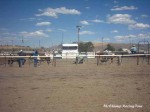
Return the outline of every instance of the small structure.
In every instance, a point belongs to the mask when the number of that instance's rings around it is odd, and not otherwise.
[[[78,49],[78,44],[62,44],[62,58],[64,59],[68,58],[72,58],[75,59],[78,55],[79,54]]]
[[[150,52],[150,50],[149,49],[150,45],[149,41],[143,40],[144,41],[139,41],[138,44],[138,53],[141,53],[139,52],[143,51],[144,54],[149,54]],[[142,50],[141,50],[141,49],[142,49]]]

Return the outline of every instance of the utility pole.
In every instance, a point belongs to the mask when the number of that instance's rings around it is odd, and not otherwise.
[[[133,39],[131,40],[132,42],[132,47],[134,44]]]
[[[13,47],[13,40],[11,40],[12,44]]]
[[[132,47],[131,42],[131,37],[129,37],[130,49]]]
[[[102,38],[102,52],[103,50],[103,36]]]
[[[11,40],[12,42],[12,52],[13,50],[13,40]]]
[[[40,48],[41,45],[40,44],[40,39],[39,42],[39,50]]]
[[[78,34],[78,46],[80,41],[79,34],[81,26],[77,25],[76,28],[77,26]]]
[[[23,46],[24,40],[22,36],[22,41],[21,39],[22,42],[22,44],[21,47],[22,45],[21,50],[23,50]]]
[[[62,31],[62,45],[63,43],[63,36],[64,36]]]

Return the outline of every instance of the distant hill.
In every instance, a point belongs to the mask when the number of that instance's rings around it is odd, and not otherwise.
[[[130,44],[122,43],[109,43],[112,47],[113,46],[117,51],[119,48],[123,48],[130,49],[131,47],[131,45]],[[100,42],[93,42],[94,47],[95,47],[94,51],[102,51],[102,43]],[[108,43],[104,43],[103,44],[103,49],[105,49],[106,48]]]
[[[33,49],[29,46],[23,46],[13,45],[15,46],[9,45],[2,45],[1,44],[0,49],[1,52],[6,51],[14,51],[25,50],[29,50],[29,51]]]
[[[13,45],[15,46],[10,45],[6,46],[8,45],[2,45],[4,46],[0,46],[0,51],[18,51],[22,49],[23,50],[29,51],[33,50],[33,48],[29,46],[21,46]],[[117,51],[119,48],[123,48],[130,49],[131,45],[130,44],[120,43],[110,43],[108,44],[112,44],[110,45],[113,46]],[[102,51],[102,43],[100,42],[93,42],[94,47],[94,51]],[[52,48],[45,48],[46,50],[50,50],[54,49],[57,50],[61,50],[61,45],[56,45],[54,46],[50,47]],[[105,49],[108,43],[107,43],[103,43],[103,49]]]

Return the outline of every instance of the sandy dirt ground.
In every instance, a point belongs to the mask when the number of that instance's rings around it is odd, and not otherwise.
[[[46,63],[42,63],[39,67],[35,68],[32,64],[30,66],[27,62],[21,69],[15,62],[13,66],[8,66],[1,65],[0,68],[0,112],[150,112],[150,66],[144,61],[140,61],[140,65],[136,65],[136,58],[127,58],[123,60],[122,65],[118,66],[115,60],[113,64],[105,63],[98,66],[96,64],[96,59],[92,59],[86,60],[84,64],[72,64],[73,62],[68,60],[58,61],[56,67],[55,67],[50,64],[49,67]]]

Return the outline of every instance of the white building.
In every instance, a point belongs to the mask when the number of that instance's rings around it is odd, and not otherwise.
[[[62,57],[63,59],[68,58],[75,58],[79,55],[78,48],[78,44],[62,44]]]

